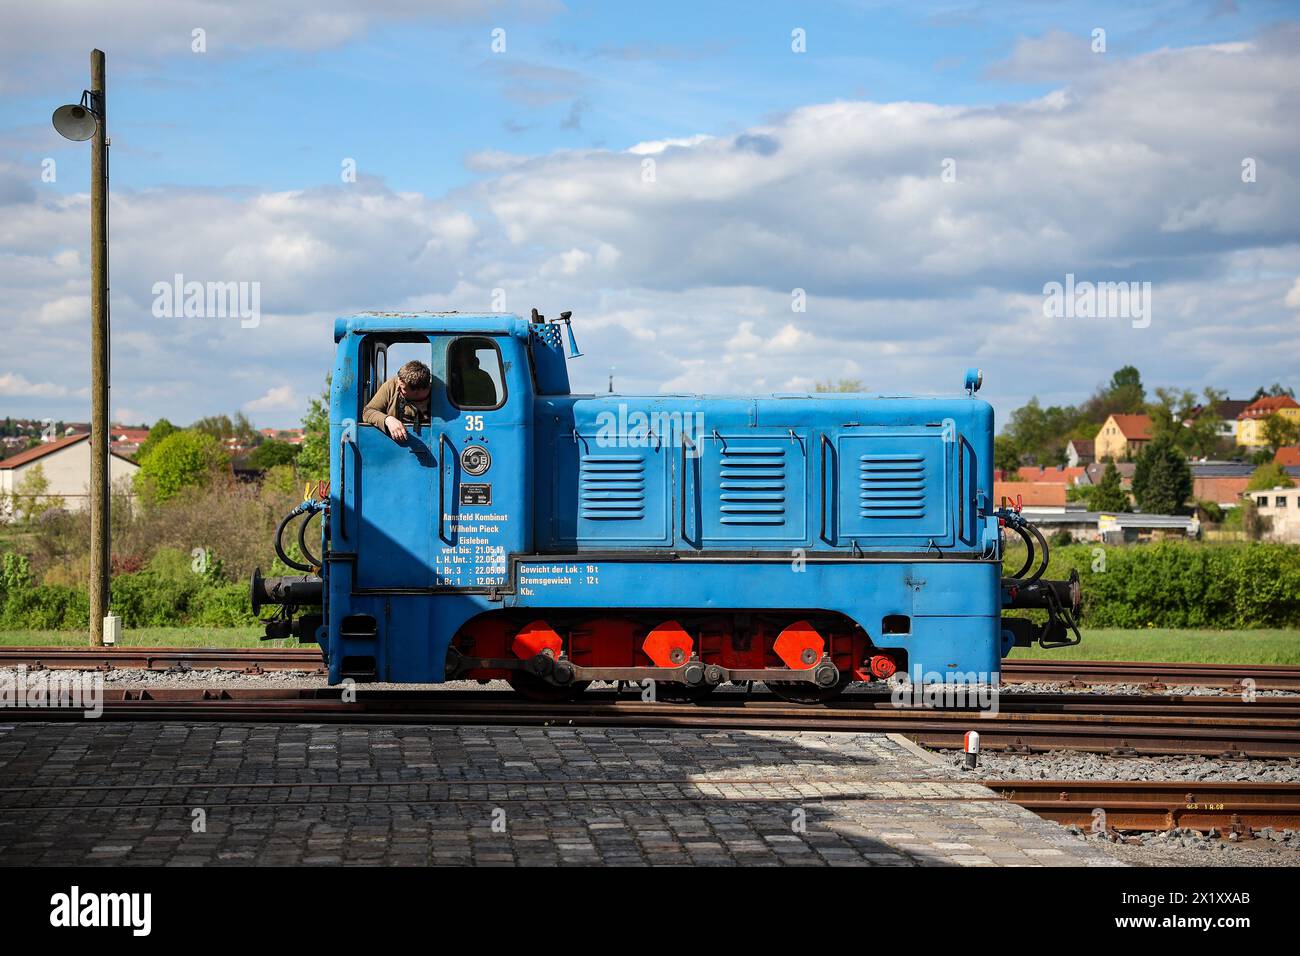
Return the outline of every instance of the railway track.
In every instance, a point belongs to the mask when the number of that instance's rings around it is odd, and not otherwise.
[[[1002,695],[997,714],[966,708],[896,707],[887,694],[854,695],[820,707],[792,705],[761,695],[720,693],[702,702],[683,704],[649,701],[599,690],[568,703],[537,703],[512,694],[489,691],[360,691],[355,701],[345,702],[337,689],[242,688],[121,690],[103,700],[104,720],[190,720],[240,722],[294,721],[393,724],[676,727],[694,729],[713,729],[900,733],[930,748],[958,748],[966,731],[978,730],[983,749],[1027,753],[1063,749],[1122,755],[1201,755],[1219,758],[1300,758],[1300,703],[1290,698],[1259,698],[1249,705],[1235,698],[1030,694]],[[83,710],[36,707],[4,710],[3,720],[83,719]]]
[[[278,670],[298,670],[325,673],[320,651],[313,648],[184,648],[123,646],[111,648],[53,646],[49,647],[0,647],[0,667],[100,669],[123,668],[163,671],[180,668],[233,670],[249,673]],[[1007,683],[1060,682],[1081,685],[1127,683],[1159,685],[1194,685],[1238,688],[1246,678],[1255,681],[1255,690],[1300,690],[1300,667],[1280,665],[1234,665],[1156,662],[1111,662],[1051,660],[1008,660],[1003,663],[1002,679]]]
[[[1004,780],[983,782],[986,787],[1049,820],[1087,830],[1098,826],[1115,831],[1156,831],[1179,827],[1207,831],[1214,828],[1225,834],[1234,832],[1248,838],[1254,830],[1269,827],[1280,829],[1300,827],[1300,783],[1219,783],[1201,782]]]
[[[0,647],[0,667],[26,666],[30,668],[104,670],[113,668],[163,671],[185,668],[198,670],[219,669],[253,673],[276,670],[296,670],[325,673],[321,653],[318,649],[300,648],[190,648],[121,646],[108,648],[53,646]]]

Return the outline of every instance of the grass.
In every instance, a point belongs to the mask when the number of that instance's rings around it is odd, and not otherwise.
[[[1053,650],[1017,648],[1011,654],[1013,659],[1110,660],[1300,665],[1300,629],[1230,631],[1157,629],[1133,630],[1084,629],[1081,645]],[[298,647],[296,640],[259,641],[260,627],[224,628],[174,627],[126,629],[121,644],[139,646],[239,647]],[[89,638],[82,632],[35,630],[0,632],[0,646],[42,645],[85,646]]]
[[[1267,664],[1300,665],[1300,629],[1269,629],[1234,631],[1161,629],[1129,630],[1083,628],[1081,645],[1051,650],[1037,648],[1015,648],[1010,659],[1035,659],[1192,662],[1219,664]]]

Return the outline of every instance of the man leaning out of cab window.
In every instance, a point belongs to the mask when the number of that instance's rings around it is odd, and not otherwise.
[[[363,417],[366,422],[386,431],[394,441],[401,442],[407,438],[405,423],[426,423],[430,421],[430,398],[432,386],[432,375],[430,369],[420,361],[410,361],[403,365],[395,376],[384,382],[377,390],[363,411]]]

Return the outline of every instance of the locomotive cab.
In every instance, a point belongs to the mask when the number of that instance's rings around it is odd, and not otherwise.
[[[505,583],[505,555],[527,549],[528,419],[531,412],[531,385],[522,344],[507,331],[487,326],[422,335],[373,333],[358,336],[355,344],[364,384],[359,388],[345,378],[334,388],[339,417],[336,513],[331,509],[338,536],[351,543],[354,571],[352,585],[358,592],[433,589],[485,589]],[[434,373],[429,403],[430,420],[407,427],[405,440],[394,440],[385,429],[362,420],[361,409],[387,377],[395,355],[422,360]]]

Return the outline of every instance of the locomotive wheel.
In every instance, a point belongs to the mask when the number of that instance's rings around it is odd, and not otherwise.
[[[655,685],[655,701],[678,703],[690,703],[704,699],[715,689],[716,685],[707,684],[689,685],[681,682],[657,681]]]
[[[820,687],[812,683],[791,681],[765,681],[767,689],[775,696],[786,702],[802,704],[818,704],[825,703],[839,697],[852,682],[852,680],[842,678],[838,683],[829,687]]]
[[[589,685],[591,681],[576,681],[566,685],[553,684],[533,674],[522,671],[513,671],[508,678],[513,690],[529,700],[554,703],[570,700],[582,694]]]

